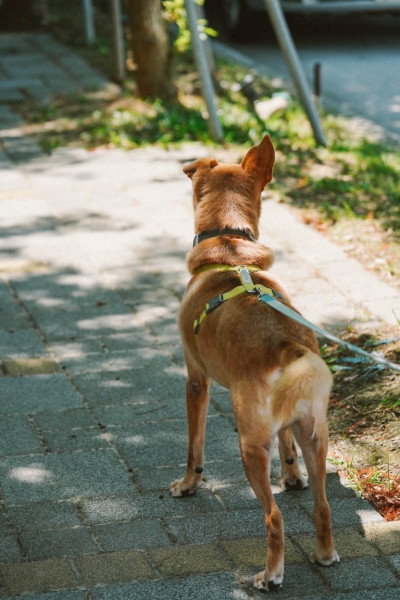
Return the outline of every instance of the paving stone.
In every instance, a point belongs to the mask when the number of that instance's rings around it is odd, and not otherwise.
[[[7,520],[2,512],[0,512],[0,535],[4,536],[8,534],[11,534],[12,532],[10,528],[9,524]]]
[[[96,429],[76,429],[72,431],[68,431],[48,432],[44,434],[44,439],[51,452],[68,452],[80,450],[86,450],[104,448],[108,448],[111,435],[98,428]]]
[[[31,426],[25,416],[21,415],[17,415],[13,416],[4,414],[0,420],[0,456],[9,456],[33,453],[44,453],[44,448],[36,436]]]
[[[230,566],[228,562],[217,546],[213,545],[208,545],[192,546],[188,546],[168,548],[158,548],[149,551],[156,564],[157,568],[164,577],[173,576],[182,576],[192,574],[196,574],[217,572],[229,570]]]
[[[3,492],[6,503],[10,506],[26,503],[88,497],[105,494],[116,493],[129,493],[133,488],[133,484],[113,451],[104,449],[87,452],[68,453],[57,455],[31,456],[5,459],[0,462],[0,470]]]
[[[123,402],[137,403],[155,400],[159,402],[175,405],[180,411],[185,405],[185,377],[175,369],[169,363],[165,363],[163,369],[150,374],[147,367],[132,368],[129,364],[129,357],[125,357],[124,364],[120,364],[119,369],[115,367],[97,372],[73,375],[73,380],[87,400],[93,405],[110,405]]]
[[[81,505],[87,517],[92,524],[97,524],[122,521],[130,521],[140,518],[148,518],[184,515],[186,516],[219,512],[224,510],[220,502],[208,490],[198,490],[194,497],[174,498],[167,493],[134,494],[116,497],[109,497],[83,501]]]
[[[331,600],[398,600],[399,594],[399,585],[394,588],[390,589],[388,588],[380,590],[378,589],[366,591],[359,591],[355,592],[336,595]]]
[[[4,377],[0,378],[0,414],[31,413],[39,412],[43,410],[69,408],[75,407],[79,409],[82,405],[80,398],[64,374],[54,374],[52,375],[42,375],[18,377]]]
[[[59,310],[46,310],[40,309],[33,312],[35,319],[39,328],[47,339],[52,342],[62,339],[73,340],[86,337],[103,336],[109,335],[115,331],[124,331],[128,332],[133,336],[137,328],[133,321],[132,315],[128,312],[120,313],[116,309],[114,314],[98,314],[94,311],[71,310],[67,311]]]
[[[335,547],[341,559],[347,559],[357,557],[377,556],[377,551],[374,546],[367,542],[357,530],[356,528],[334,528],[333,533],[334,537]],[[304,553],[309,556],[316,550],[316,541],[315,536],[297,536],[295,539],[296,544],[300,546]]]
[[[65,590],[61,591],[54,591],[49,593],[37,594],[24,594],[24,600],[86,600],[87,598],[86,591],[82,590]],[[15,600],[15,596],[14,598],[9,597],[5,598],[2,597],[2,600]]]
[[[92,553],[100,550],[93,540],[88,530],[82,527],[71,528],[57,529],[21,533],[19,537],[24,548],[30,560],[36,560],[50,558],[78,555]]]
[[[25,357],[38,356],[47,354],[47,350],[44,345],[41,339],[35,330],[29,329],[6,330],[0,331],[0,351],[2,357]]]
[[[268,544],[267,543],[267,535],[263,538],[253,538],[234,540],[221,541],[220,545],[237,568],[259,567],[260,569],[265,568]],[[295,548],[289,539],[285,537],[285,556],[284,554],[285,565],[304,562],[304,560]]]
[[[6,537],[0,537],[0,563],[11,563],[18,562],[22,559],[22,555],[20,547],[15,537],[8,536]]]
[[[166,517],[166,523],[175,536],[180,544],[195,543],[211,543],[220,540],[243,538],[251,536],[266,536],[266,531],[264,523],[264,515],[262,509],[258,510],[238,511],[227,512],[222,515],[218,514],[200,515],[190,519]],[[298,508],[297,511],[294,510],[291,516],[291,522],[286,521],[286,532],[290,533],[309,532],[313,531],[313,524],[305,518],[300,519],[301,512]]]
[[[400,554],[396,554],[398,555],[391,556],[389,560],[398,575],[400,576]]]
[[[211,597],[215,600],[249,600],[249,596],[245,592],[242,585],[238,583],[235,577],[229,574],[221,573],[223,574],[195,576],[162,580],[132,584],[120,585],[92,589],[92,595],[95,600],[142,600],[146,598],[153,600],[186,600],[190,598],[192,600],[210,600]]]
[[[140,422],[155,421],[162,421],[166,419],[181,419],[186,418],[186,403],[180,398],[171,398],[171,401],[157,401],[156,399],[144,400],[120,404],[115,402],[112,406],[104,406],[94,407],[94,411],[96,416],[100,422],[110,427],[115,426],[127,425],[128,423],[136,424]],[[214,410],[208,414],[213,414]]]
[[[353,590],[368,590],[374,588],[396,586],[398,582],[390,569],[383,560],[373,557],[359,558],[350,560],[342,561],[335,568],[323,569],[322,573],[323,577],[327,580],[334,590],[340,591]]]
[[[16,137],[4,136],[3,134],[2,139],[6,154],[14,161],[18,163],[23,163],[32,159],[43,155],[43,151],[41,149],[34,141],[27,137],[23,136]]]
[[[334,499],[329,501],[331,509],[332,523],[334,527],[358,526],[376,522],[382,522],[383,518],[373,507],[368,501],[362,498],[353,497],[355,498],[343,499]],[[312,512],[312,502],[302,504],[311,516]]]
[[[313,566],[307,562],[299,564],[287,564],[285,567],[284,577],[282,587],[273,591],[273,597],[279,600],[298,600],[303,597],[306,600],[320,600],[324,598],[329,598],[330,589],[324,585],[318,571],[314,570]],[[250,598],[257,600],[262,600],[266,595],[262,592],[254,592],[251,589]],[[248,577],[245,573],[250,585],[252,585],[254,575],[261,570],[257,568],[250,572],[252,576]]]
[[[127,336],[123,349],[109,349],[110,336],[95,338],[90,338],[60,345],[54,344],[50,346],[51,350],[56,353],[68,370],[76,374],[83,373],[100,373],[104,371],[121,371],[146,367],[151,363],[154,370],[163,371],[171,366],[171,358],[158,345],[154,347],[154,340],[146,339],[147,347],[140,347],[136,348],[131,336]]]
[[[160,423],[145,423],[136,426],[132,425],[129,429],[123,428],[113,430],[115,442],[126,460],[132,468],[143,466],[152,466],[175,463],[179,464],[182,460],[186,460],[187,452],[187,426],[185,420],[169,421],[168,427],[160,427]],[[222,417],[209,417],[207,423],[205,450],[206,456],[214,456],[231,458],[239,453],[237,434],[233,430],[230,424]]]
[[[74,573],[69,563],[66,559],[54,559],[42,561],[5,565],[0,565],[0,574],[7,593],[13,595],[17,595],[26,592],[45,592],[56,589],[78,587]]]
[[[30,358],[10,359],[6,360],[1,363],[1,367],[5,374],[14,377],[25,375],[46,374],[60,373],[60,364],[53,359],[45,357],[28,357]]]
[[[30,503],[19,506],[13,506],[9,507],[7,513],[16,531],[35,531],[43,529],[78,526],[82,524],[76,507],[71,502],[44,502],[42,503]]]
[[[85,408],[76,408],[74,409],[46,411],[34,414],[34,420],[37,425],[43,432],[66,431],[70,432],[71,430],[94,427],[98,425],[91,413]]]
[[[386,522],[370,524],[364,527],[364,535],[367,540],[375,545],[385,554],[394,554],[400,552],[400,521],[394,521],[392,522]]]
[[[201,486],[218,490],[222,487],[234,483],[247,481],[241,460],[227,460],[223,461],[206,461],[204,475]],[[181,456],[181,461],[173,466],[139,468],[135,469],[135,475],[136,479],[144,491],[159,490],[169,489],[169,484],[173,481],[184,476],[186,465],[186,454]]]
[[[152,546],[170,545],[171,541],[158,520],[150,520],[148,521],[137,521],[129,523],[117,523],[102,525],[96,525],[93,529],[97,537],[103,546],[105,551],[111,551],[137,549],[141,549]]]
[[[149,579],[154,577],[152,569],[142,552],[131,550],[126,551],[114,552],[94,555],[81,556],[74,559],[75,566],[78,570],[84,585],[89,586],[95,586],[98,584],[104,584],[119,583]]]

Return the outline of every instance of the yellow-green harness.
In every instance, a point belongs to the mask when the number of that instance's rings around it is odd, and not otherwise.
[[[240,294],[245,293],[257,294],[258,296],[269,295],[285,302],[284,296],[277,291],[260,284],[256,284],[252,281],[250,273],[262,270],[258,267],[253,265],[242,265],[236,266],[220,264],[207,264],[198,268],[194,273],[197,274],[211,270],[230,272],[236,272],[239,276],[241,284],[229,291],[218,295],[207,302],[203,311],[194,321],[194,332],[197,338],[201,325],[209,313],[226,301]]]
[[[270,288],[258,284],[254,284],[249,273],[261,270],[258,266],[247,266],[243,265],[237,266],[212,264],[199,267],[196,271],[195,274],[210,270],[228,271],[235,272],[239,275],[241,281],[241,285],[234,288],[230,291],[219,295],[208,302],[200,316],[194,322],[194,331],[197,341],[197,336],[201,325],[207,315],[225,301],[238,295],[245,292],[256,294],[259,301],[260,301],[303,326],[309,328],[317,334],[345,347],[352,352],[363,356],[370,361],[376,363],[382,368],[389,368],[400,373],[400,365],[387,360],[382,356],[375,352],[369,353],[348,342],[344,341],[309,321],[290,307],[282,294]]]

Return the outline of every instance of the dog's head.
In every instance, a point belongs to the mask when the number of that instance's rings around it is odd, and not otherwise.
[[[261,193],[267,183],[271,181],[272,177],[275,154],[273,144],[267,134],[260,144],[250,149],[239,165],[227,164],[221,164],[214,158],[201,158],[185,166],[183,171],[192,180],[196,225],[198,230],[225,226],[236,227],[242,227],[247,225],[257,228],[261,205]]]

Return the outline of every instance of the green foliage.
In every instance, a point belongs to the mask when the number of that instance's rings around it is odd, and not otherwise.
[[[163,0],[163,5],[165,12],[166,19],[170,22],[176,24],[178,28],[178,34],[174,42],[174,46],[178,52],[186,52],[190,49],[191,41],[191,36],[187,21],[187,17],[184,0]],[[206,19],[198,19],[198,27],[201,35],[216,37],[217,33],[212,28],[208,27]],[[195,0],[196,3],[201,6],[204,4],[204,0]]]
[[[382,399],[381,404],[385,407],[391,409],[395,409],[400,410],[400,397],[398,396],[387,396]]]

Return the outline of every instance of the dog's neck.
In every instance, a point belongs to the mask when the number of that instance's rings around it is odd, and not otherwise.
[[[199,267],[208,264],[238,265],[243,264],[256,266],[261,270],[265,270],[269,268],[273,261],[273,253],[271,249],[258,242],[255,238],[251,239],[246,233],[246,229],[240,230],[245,235],[221,233],[203,238],[196,244],[188,254],[187,261],[189,272],[193,275]],[[222,232],[225,230],[217,230]]]
[[[252,233],[249,228],[243,229],[238,229],[227,227],[223,228],[223,229],[203,231],[197,234],[194,238],[193,243],[193,248],[202,241],[204,240],[222,235],[234,235],[243,237],[250,241],[256,242],[257,240]]]

